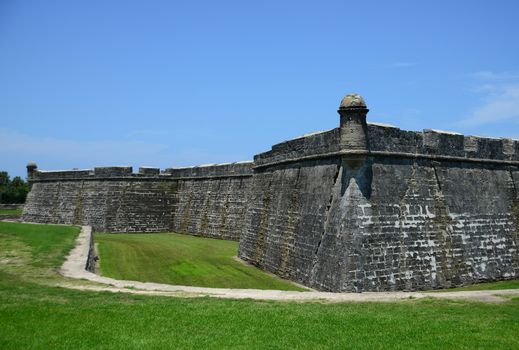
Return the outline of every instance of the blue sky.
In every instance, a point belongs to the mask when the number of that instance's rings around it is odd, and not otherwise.
[[[357,92],[364,96],[370,109],[368,120],[393,124],[404,129],[417,130],[431,128],[455,131],[466,134],[519,138],[519,1],[269,1],[143,1],[29,1],[0,0],[0,169],[24,177],[26,161],[35,160],[41,169],[87,168],[106,165],[158,166],[162,168],[252,159],[253,154],[269,150],[272,144],[310,132],[338,127],[337,107],[344,93]]]

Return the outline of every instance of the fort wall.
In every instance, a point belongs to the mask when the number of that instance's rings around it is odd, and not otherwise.
[[[371,124],[351,118],[341,122],[340,128],[289,141],[273,146],[271,151],[256,156],[245,226],[241,236],[239,257],[273,273],[319,290],[336,291],[358,291],[414,290],[444,288],[486,281],[519,277],[518,231],[519,219],[519,141],[474,137],[432,130],[409,132],[390,126]],[[351,137],[351,131],[365,133],[363,137]],[[352,108],[351,113],[359,113],[359,108]],[[338,112],[350,113],[346,109]]]
[[[23,220],[31,222],[91,225],[95,231],[108,232],[178,232],[210,237],[237,240],[242,227],[245,208],[245,197],[252,173],[252,166],[251,162],[167,169],[162,172],[157,168],[140,168],[138,173],[133,173],[131,167],[100,167],[89,170],[53,171],[33,171],[30,176],[31,188],[23,214]]]
[[[368,111],[362,98],[357,95],[347,95],[339,107],[340,127],[307,135],[274,145],[270,151],[256,155],[253,162],[170,169],[141,168],[136,175],[129,166],[58,172],[39,172],[33,164],[27,167],[32,188],[22,215],[25,221],[92,225],[96,231],[125,232],[155,232],[172,231],[228,239],[240,239],[239,257],[263,269],[316,289],[336,292],[353,291],[421,290],[452,287],[486,281],[519,278],[519,142],[515,140],[484,138],[434,130],[415,132],[365,121]]]

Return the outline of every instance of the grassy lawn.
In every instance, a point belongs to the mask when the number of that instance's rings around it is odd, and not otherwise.
[[[477,284],[460,287],[448,289],[439,290],[431,291],[434,292],[439,292],[462,291],[467,291],[490,290],[494,290],[515,289],[519,289],[519,280],[506,280],[508,281],[503,281],[484,283]]]
[[[16,274],[21,279],[26,279],[32,281],[36,280],[40,281],[59,278],[57,272],[64,260],[67,253],[74,245],[75,239],[80,230],[78,227],[51,225],[43,225],[0,222],[0,271]]]
[[[22,209],[0,209],[0,220],[4,218],[16,218],[21,216],[22,214]]]
[[[246,265],[234,259],[237,254],[238,248],[237,242],[190,236],[188,235],[161,233],[163,234],[95,234],[95,241],[98,245],[100,260],[100,269],[102,275],[119,279],[153,282],[172,284],[211,287],[269,289],[290,290],[304,290],[291,283],[265,273],[255,267]]]
[[[248,349],[448,349],[519,349],[519,299],[496,305],[477,303],[442,301],[411,301],[388,304],[341,304],[331,305],[312,303],[308,304],[203,299],[186,299],[72,291],[18,282],[14,276],[0,275],[0,345],[2,349],[173,349],[177,348],[220,349],[225,348]]]
[[[22,213],[22,209],[0,209],[0,214],[17,215],[21,215]]]
[[[410,300],[393,303],[349,303],[341,304],[268,302],[245,300],[238,301],[203,298],[174,298],[103,292],[85,292],[53,287],[50,278],[65,280],[56,273],[78,230],[58,226],[47,226],[0,223],[0,349],[6,349],[212,349],[345,349],[519,349],[519,298],[496,304],[441,300]],[[41,274],[46,275],[47,279],[36,278]]]

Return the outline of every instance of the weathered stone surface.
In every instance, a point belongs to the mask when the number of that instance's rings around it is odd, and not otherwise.
[[[330,145],[315,153],[315,136],[275,145],[271,151],[255,156],[256,171],[253,176],[246,223],[240,241],[240,257],[264,269],[320,290],[345,291],[418,290],[450,287],[485,281],[519,277],[518,231],[519,223],[519,199],[517,190],[519,169],[517,141],[464,136],[459,134],[435,130],[412,132],[382,125],[366,124],[362,117],[362,106],[341,109],[341,128],[320,134],[319,145]]]
[[[346,108],[366,107],[366,104],[363,97],[361,95],[354,93],[346,95],[341,101],[340,106],[341,109]]]
[[[338,165],[336,161],[318,160],[296,166],[276,166],[266,172],[256,172],[252,180],[245,226],[241,236],[239,256],[246,260],[284,277],[298,281],[305,284],[309,283],[308,271],[312,269],[313,256],[322,234],[322,228],[336,175],[338,171]]]
[[[23,215],[23,220],[33,222],[90,225],[97,231],[112,232],[159,232],[172,231],[226,239],[237,240],[243,224],[245,205],[245,198],[252,171],[250,163],[244,163],[224,165],[225,173],[217,166],[199,168],[203,170],[168,169],[167,173],[160,174],[154,168],[141,168],[138,174],[133,174],[130,167],[109,167],[86,170],[51,172],[36,172],[31,179],[32,186]]]
[[[240,257],[269,271],[320,290],[347,291],[417,290],[450,287],[484,281],[519,277],[519,268],[517,230],[519,207],[516,186],[519,176],[518,170],[511,172],[507,166],[492,166],[424,160],[396,159],[389,157],[370,157],[361,169],[352,169],[338,158],[311,164],[299,163],[289,167],[273,167],[253,176],[246,224],[240,240]]]
[[[270,151],[254,156],[254,166],[257,167],[276,162],[284,162],[296,160],[300,158],[318,156],[325,154],[336,152],[340,150],[339,140],[340,136],[340,129],[336,128],[331,130],[315,133],[305,137],[301,137],[283,142],[273,146]]]

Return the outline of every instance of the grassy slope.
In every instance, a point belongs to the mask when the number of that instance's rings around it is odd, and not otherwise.
[[[22,209],[0,209],[0,215],[4,214],[9,215],[21,215],[22,213]]]
[[[74,242],[80,229],[75,227],[52,225],[21,224],[16,223],[0,222],[0,271],[3,271],[16,274],[22,279],[41,280],[58,278],[57,270],[63,262],[67,252],[74,246]]]
[[[303,290],[297,286],[273,276],[269,275],[254,267],[245,265],[233,259],[237,255],[238,242],[227,241],[176,234],[96,234],[95,241],[98,245],[100,258],[100,267],[102,275],[119,279],[145,281],[183,285],[230,288],[246,288],[292,290]]]
[[[503,281],[484,283],[477,284],[454,288],[449,289],[437,290],[430,292],[440,292],[463,291],[467,291],[490,290],[494,290],[515,289],[519,289],[519,280],[506,280],[508,281]]]
[[[0,220],[5,219],[12,219],[19,218],[22,214],[22,209],[0,209]]]
[[[0,223],[0,339],[0,349],[152,349],[191,348],[216,349],[226,348],[253,349],[349,348],[367,349],[519,349],[519,297],[502,304],[490,304],[440,300],[411,300],[395,303],[334,304],[306,303],[291,303],[221,300],[205,298],[191,299],[157,297],[123,294],[84,292],[52,287],[29,281],[25,272],[33,270],[45,274],[57,270],[75,233],[57,232],[53,229],[39,230],[28,225]],[[47,240],[40,236],[44,231],[51,236]],[[53,255],[52,259],[44,259],[47,253]],[[18,266],[14,274],[12,266]],[[26,228],[34,233],[25,233]]]

